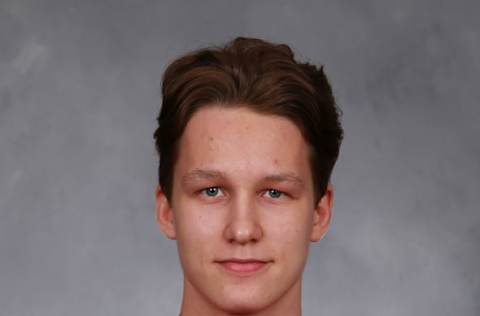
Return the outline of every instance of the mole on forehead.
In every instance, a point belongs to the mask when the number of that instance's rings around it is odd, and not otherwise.
[[[184,183],[196,180],[207,179],[220,179],[224,180],[228,178],[226,173],[217,170],[209,169],[200,169],[196,168],[191,171],[187,172],[182,178],[182,182]],[[286,173],[279,173],[266,175],[263,179],[264,181],[277,182],[288,182],[293,184],[297,186],[303,187],[304,183],[303,179],[299,176],[293,173],[288,172]]]

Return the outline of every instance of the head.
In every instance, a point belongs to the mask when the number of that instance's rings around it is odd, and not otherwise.
[[[202,49],[175,60],[165,71],[162,88],[162,106],[158,121],[159,125],[154,135],[160,159],[157,199],[157,218],[163,232],[171,239],[176,239],[185,279],[185,287],[204,303],[234,313],[260,310],[298,290],[310,242],[320,240],[326,232],[330,221],[334,190],[328,181],[338,155],[343,132],[339,122],[339,115],[329,83],[322,69],[310,64],[297,62],[290,47],[249,38],[238,38],[222,47]],[[249,264],[236,264],[230,259],[252,259]]]

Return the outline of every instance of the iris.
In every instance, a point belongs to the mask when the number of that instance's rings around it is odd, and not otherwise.
[[[213,197],[217,195],[219,190],[218,187],[210,187],[203,190],[206,192],[207,196]]]
[[[268,192],[269,196],[273,198],[279,198],[282,194],[283,193],[275,189],[269,189]]]

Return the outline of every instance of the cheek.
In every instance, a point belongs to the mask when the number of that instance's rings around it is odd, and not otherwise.
[[[271,237],[268,242],[275,244],[275,248],[281,253],[281,256],[290,260],[294,257],[298,258],[303,263],[303,258],[308,252],[310,241],[309,235],[310,236],[312,229],[312,221],[310,218],[310,213],[305,210],[302,212],[286,212],[282,214],[276,214],[265,221],[265,230]],[[295,257],[291,255],[295,253]]]
[[[309,240],[308,235],[309,227],[303,222],[296,222],[294,223],[290,222],[283,226],[279,226],[279,229],[277,229],[276,239],[282,242],[282,244],[287,251],[299,251],[304,248],[309,246]]]
[[[278,238],[288,239],[292,241],[302,242],[305,240],[309,240],[308,236],[309,236],[313,226],[313,210],[310,210],[308,203],[302,201],[302,202],[284,209],[272,210],[268,211],[269,218],[265,218],[265,225],[278,236]]]
[[[218,239],[220,221],[217,216],[211,212],[209,213],[198,209],[190,205],[185,205],[179,204],[177,209],[175,210],[176,214],[175,223],[177,242],[180,251],[180,255],[197,256],[203,257],[208,254],[208,246]]]

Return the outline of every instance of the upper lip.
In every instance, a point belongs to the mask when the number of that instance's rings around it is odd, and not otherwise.
[[[264,263],[268,262],[271,260],[267,260],[252,258],[230,258],[226,259],[216,260],[216,262],[223,263],[227,262],[242,263],[254,263],[252,262]]]

